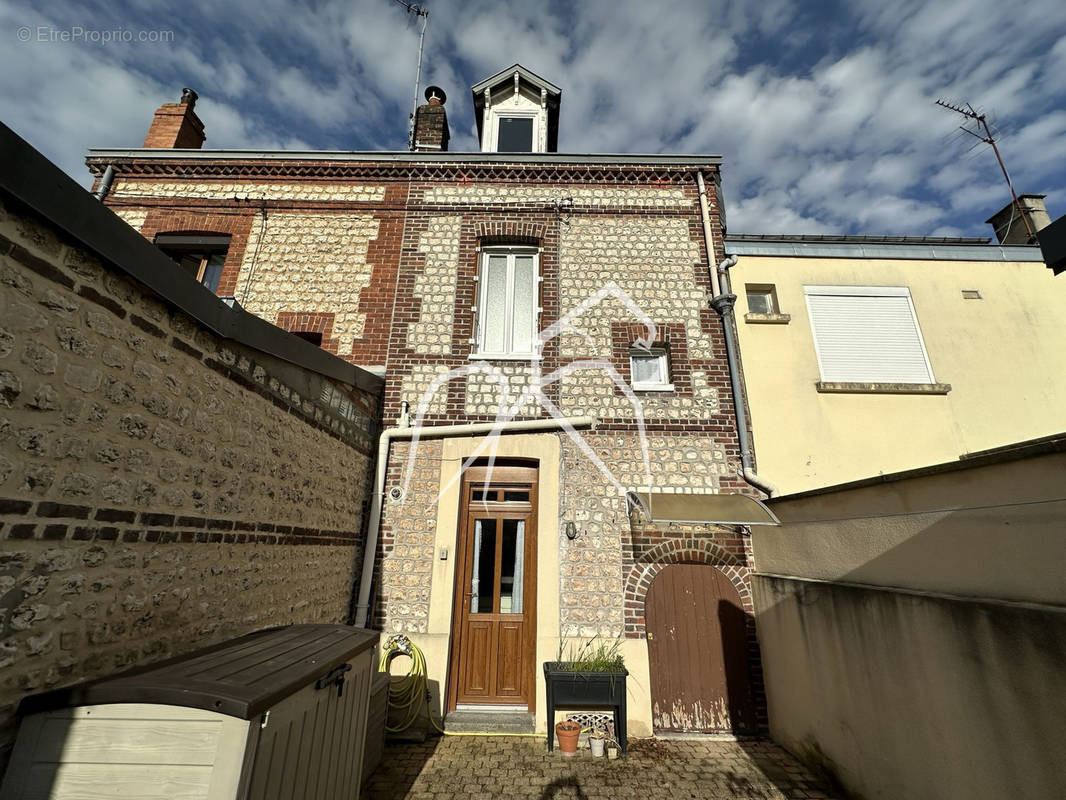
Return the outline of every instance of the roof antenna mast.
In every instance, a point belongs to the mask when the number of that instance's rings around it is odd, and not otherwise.
[[[984,113],[978,113],[969,102],[964,107],[938,99],[934,102],[942,107],[960,114],[975,122],[979,128],[978,132],[972,131],[963,125],[958,127],[963,131],[990,145],[996,157],[1011,194],[1016,213],[1020,216],[1025,226],[1027,236],[1031,241],[1035,234],[1027,216],[1023,211],[1018,197],[997,146],[996,141],[988,124]]]
[[[422,17],[422,26],[420,35],[413,104],[409,120],[408,145],[409,150],[414,150],[415,119],[418,103],[419,90],[424,40],[428,18],[428,10],[423,6],[403,0],[395,0],[406,9],[408,14],[412,14],[416,17]]]

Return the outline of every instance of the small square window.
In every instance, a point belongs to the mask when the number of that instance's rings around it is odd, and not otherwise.
[[[673,389],[670,379],[667,352],[661,349],[648,349],[634,348],[630,353],[631,384],[634,389],[668,391]]]
[[[771,315],[779,313],[775,287],[768,284],[764,285],[746,284],[746,296],[749,313]]]

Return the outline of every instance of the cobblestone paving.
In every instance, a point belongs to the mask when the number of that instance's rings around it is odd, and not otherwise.
[[[598,800],[708,798],[762,799],[837,798],[813,778],[794,758],[772,743],[761,741],[632,740],[626,759],[593,758],[587,749],[572,757],[547,753],[543,739],[492,737],[447,737],[420,744],[387,745],[382,762],[363,793],[363,800],[438,800],[446,797],[467,800],[495,800],[499,798],[535,798],[539,800]]]

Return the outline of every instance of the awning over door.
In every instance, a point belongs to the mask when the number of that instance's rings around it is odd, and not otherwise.
[[[627,492],[627,500],[648,522],[707,523],[734,525],[780,525],[778,518],[763,502],[750,496],[737,494],[702,494],[655,492]]]

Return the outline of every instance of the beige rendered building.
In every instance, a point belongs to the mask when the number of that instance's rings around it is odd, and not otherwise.
[[[731,271],[737,301],[737,324],[759,471],[785,494],[950,461],[968,453],[1053,434],[1066,428],[1062,397],[1066,395],[1066,354],[1062,351],[1066,323],[1066,284],[1046,269],[1037,246],[988,245],[987,240],[849,236],[736,236],[726,238],[726,251],[739,259]]]

